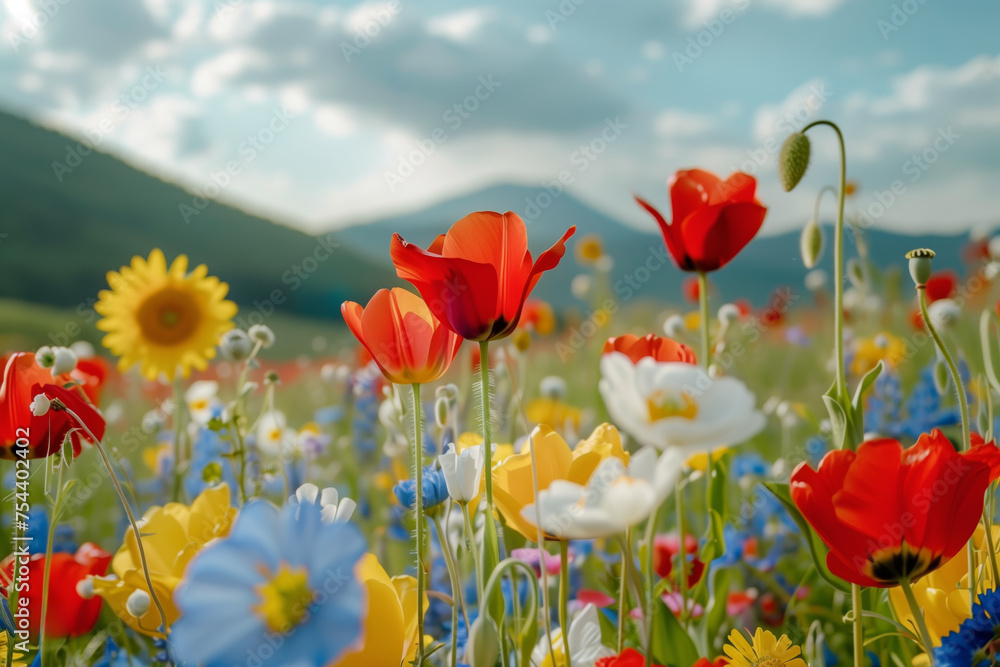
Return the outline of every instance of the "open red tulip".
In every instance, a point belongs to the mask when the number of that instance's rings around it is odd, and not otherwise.
[[[101,611],[102,601],[101,597],[82,598],[77,591],[77,584],[89,576],[104,576],[113,556],[92,543],[84,543],[75,554],[65,553],[52,553],[51,558],[45,628],[47,637],[54,638],[78,637],[91,632],[96,624]],[[32,583],[19,594],[28,598],[29,630],[31,637],[37,637],[41,626],[43,581],[46,559],[45,553],[37,553],[26,557],[18,555],[9,556],[2,565],[8,581],[12,575],[14,566],[27,566],[28,574],[23,579]]]
[[[50,372],[37,364],[33,353],[22,352],[11,355],[7,360],[0,389],[0,459],[12,459],[18,456],[17,448],[27,447],[26,458],[43,458],[59,451],[66,436],[70,438],[75,456],[80,453],[83,440],[92,440],[65,411],[54,406],[44,415],[35,417],[30,407],[36,395],[43,394],[52,401],[57,400],[77,414],[96,437],[102,438],[105,430],[105,421],[99,412],[87,399],[86,386],[65,387],[62,383],[71,381],[70,376],[53,377]]]
[[[618,352],[625,354],[635,363],[646,357],[650,357],[659,362],[680,362],[692,364],[697,364],[696,354],[687,346],[670,339],[649,334],[641,338],[631,334],[627,334],[622,336],[610,338],[605,343],[603,354]]]
[[[525,302],[543,273],[556,267],[565,252],[565,242],[576,230],[572,227],[534,262],[528,248],[526,226],[516,213],[477,212],[462,218],[425,250],[405,241],[398,233],[394,235],[391,244],[391,256],[399,276],[413,284],[439,319],[461,337],[475,341],[487,341],[506,337],[516,329]]]
[[[761,227],[767,210],[755,198],[756,180],[751,176],[738,171],[724,181],[712,173],[698,169],[677,171],[669,183],[673,220],[669,224],[659,211],[640,197],[635,197],[636,201],[655,218],[659,225],[667,248],[679,268],[685,271],[711,272],[721,268],[735,257],[754,237]]]
[[[830,550],[826,562],[832,573],[848,582],[864,586],[892,587],[904,580],[914,581],[940,567],[960,551],[972,535],[982,516],[985,492],[992,479],[1000,474],[1000,450],[979,440],[969,452],[960,454],[939,430],[921,436],[913,447],[907,449],[891,438],[863,442],[856,451],[834,450],[825,455],[817,470],[802,462],[791,474],[791,499]]]
[[[343,317],[354,335],[370,354],[386,378],[391,382],[399,384],[427,383],[438,379],[448,370],[462,342],[461,338],[444,326],[430,311],[422,298],[402,288],[379,290],[364,308],[356,302],[345,302],[342,306]]]

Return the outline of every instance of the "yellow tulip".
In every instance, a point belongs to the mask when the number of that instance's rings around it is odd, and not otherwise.
[[[390,579],[373,554],[366,554],[358,564],[355,571],[357,577],[365,586],[367,593],[366,627],[361,648],[350,652],[329,666],[331,667],[395,667],[412,662],[416,656],[418,637],[416,580],[409,576],[400,576]],[[427,637],[424,644],[430,644],[433,638]],[[424,604],[426,608],[427,598],[425,593]]]
[[[525,407],[526,415],[529,421],[535,424],[543,424],[551,426],[556,429],[561,430],[565,428],[567,423],[571,423],[574,430],[579,428],[581,417],[581,410],[572,406],[561,400],[549,398],[538,398],[528,402]]]
[[[227,484],[220,484],[201,493],[190,506],[179,503],[169,503],[162,507],[153,507],[144,516],[140,527],[149,574],[158,599],[163,607],[168,628],[180,615],[173,602],[173,593],[191,559],[208,541],[228,534],[237,510],[230,506],[230,492]],[[148,591],[134,533],[129,529],[124,542],[112,560],[111,569],[114,577],[94,577],[94,592],[103,598],[117,615],[134,630],[148,636],[163,637],[157,630],[161,621],[155,604],[140,618],[135,618],[126,609],[126,600],[136,590]]]
[[[971,612],[968,587],[968,557],[966,549],[962,549],[959,553],[941,567],[911,585],[918,604],[924,611],[927,627],[935,646],[940,646],[942,638],[951,632],[958,630],[962,622],[971,617]],[[988,558],[988,547],[985,540],[985,531],[981,523],[976,529],[973,538],[977,551],[977,562],[982,571],[980,575],[984,580],[984,590],[991,590],[994,586]],[[902,591],[897,587],[889,590],[889,599],[898,621],[916,632],[915,621]],[[1000,527],[995,526],[993,532],[995,542],[1000,536]]]
[[[627,465],[630,456],[622,447],[618,430],[607,422],[597,427],[588,439],[580,443],[572,450],[562,437],[549,426],[543,425],[536,427],[521,453],[509,457],[493,468],[494,503],[508,525],[530,540],[537,540],[537,528],[520,516],[522,508],[535,502],[530,449],[534,449],[537,463],[538,488],[545,491],[554,480],[567,480],[584,486],[601,461],[614,456]]]
[[[686,462],[686,466],[694,470],[702,472],[706,471],[708,459],[708,452],[703,452],[692,455]],[[712,451],[712,463],[716,462],[724,456],[728,450],[725,446]]]

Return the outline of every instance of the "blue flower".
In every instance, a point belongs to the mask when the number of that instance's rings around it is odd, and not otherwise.
[[[228,484],[231,495],[230,502],[234,505],[238,497],[238,483],[234,475],[231,461],[228,457],[231,445],[225,440],[226,430],[216,431],[203,427],[198,429],[192,452],[189,470],[184,479],[185,490],[190,498],[195,498],[208,487],[224,482]],[[211,466],[207,474],[205,470]]]
[[[423,474],[423,506],[425,510],[435,507],[448,499],[447,485],[442,471],[432,465],[425,468]],[[401,505],[409,509],[413,509],[415,505],[416,489],[416,483],[414,479],[405,479],[396,484],[393,490]]]
[[[184,580],[175,593],[175,601],[182,614],[171,632],[172,647],[178,661],[207,667],[247,663],[250,658],[261,667],[284,665],[327,665],[339,657],[355,643],[362,630],[366,606],[365,590],[352,573],[366,550],[365,537],[354,523],[323,524],[318,505],[288,505],[279,510],[266,501],[252,501],[241,510],[229,536],[205,548],[190,563]]]
[[[48,534],[50,526],[48,514],[45,509],[40,506],[31,507],[28,517],[28,526],[27,535],[31,537],[29,549],[30,553],[45,553],[47,549]],[[67,524],[58,524],[55,528],[52,549],[53,553],[66,553],[75,554],[79,546],[76,541],[74,528]]]
[[[1000,593],[995,590],[980,595],[978,604],[973,607],[972,616],[961,624],[958,631],[954,631],[942,638],[941,646],[935,648],[933,652],[933,664],[937,667],[973,667],[993,665],[992,658],[984,649],[993,644],[1000,628]]]

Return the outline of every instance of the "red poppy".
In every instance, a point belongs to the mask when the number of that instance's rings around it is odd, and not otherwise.
[[[682,283],[682,292],[686,300],[692,303],[699,303],[700,297],[700,280],[696,277],[692,276],[684,279]]]
[[[985,490],[1000,469],[1000,449],[980,443],[969,453],[959,454],[944,435],[937,429],[921,436],[913,447],[905,450],[897,440],[881,439],[863,442],[856,451],[835,449],[824,457],[817,470],[802,462],[791,475],[791,498],[830,550],[826,562],[832,573],[848,582],[864,586],[891,587],[906,579],[912,581],[942,566],[967,543],[982,515]]]
[[[655,218],[659,225],[667,248],[679,269],[686,271],[710,272],[721,268],[735,257],[754,237],[761,227],[767,210],[755,198],[756,180],[751,176],[738,171],[724,181],[712,173],[698,169],[678,171],[669,182],[673,220],[670,224],[654,207],[639,197],[635,197],[636,201]]]
[[[628,648],[617,656],[606,657],[596,660],[595,667],[645,667],[645,659],[643,655],[633,648]],[[650,663],[652,667],[661,667],[663,666]]]
[[[533,331],[541,336],[547,336],[554,332],[556,325],[556,319],[553,307],[548,303],[539,299],[530,299],[525,302],[519,322],[518,326],[521,328],[526,328],[530,326]]]
[[[344,302],[341,310],[348,327],[367,350],[386,378],[391,382],[399,384],[427,383],[438,379],[448,370],[463,340],[438,321],[420,297],[402,288],[378,290],[365,308],[354,302]]]
[[[487,341],[505,337],[516,329],[525,302],[543,273],[556,267],[565,252],[565,242],[577,229],[572,227],[534,262],[528,248],[527,231],[523,221],[516,213],[476,212],[457,221],[445,235],[439,236],[426,251],[406,241],[398,234],[393,235],[390,252],[398,275],[414,285],[434,312],[448,328],[464,338],[476,341]]]
[[[610,338],[605,343],[603,354],[618,352],[625,354],[635,363],[646,357],[650,357],[659,362],[680,362],[692,364],[697,364],[695,353],[687,346],[670,339],[649,334],[641,338],[631,334],[627,334],[622,336]]]
[[[83,599],[77,592],[77,584],[89,576],[104,576],[113,556],[92,543],[84,543],[75,554],[65,553],[53,553],[50,569],[45,629],[47,637],[56,638],[76,637],[88,634],[96,625],[102,607],[102,598]],[[32,637],[37,637],[41,624],[42,600],[42,587],[46,558],[44,552],[30,555],[10,555],[2,564],[7,580],[11,580],[15,563],[20,567],[27,566],[27,576],[20,576],[21,581],[34,582],[19,593],[28,600],[28,631]]]
[[[654,570],[660,578],[667,579],[671,576],[674,565],[674,559],[678,556],[680,549],[679,541],[676,535],[661,535],[654,538]],[[699,582],[705,570],[705,565],[699,558],[695,557],[689,560],[688,573],[688,588],[692,587]],[[698,547],[698,541],[693,535],[685,535],[685,557],[697,555]]]
[[[63,410],[55,406],[42,416],[34,416],[30,406],[35,396],[43,394],[53,401],[57,400],[78,415],[97,438],[102,438],[105,430],[105,421],[99,412],[87,399],[85,392],[79,387],[67,388],[58,383],[70,380],[67,375],[55,380],[50,372],[36,364],[33,353],[22,352],[11,355],[7,360],[0,389],[0,427],[0,459],[12,459],[18,457],[17,447],[27,447],[26,458],[43,458],[59,451],[66,437],[70,438],[75,456],[81,452],[82,440],[92,441],[90,437],[84,433],[77,422]]]
[[[731,593],[727,596],[726,613],[729,616],[737,616],[749,610],[757,600],[758,594],[755,589],[749,589],[746,591],[739,591]]]
[[[951,270],[946,270],[935,272],[926,282],[925,294],[929,303],[953,296],[958,284],[958,277],[957,273]]]

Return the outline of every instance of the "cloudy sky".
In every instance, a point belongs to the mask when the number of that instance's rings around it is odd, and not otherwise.
[[[665,179],[677,168],[700,166],[726,174],[738,168],[759,175],[761,199],[772,208],[765,230],[775,233],[801,224],[811,213],[813,192],[836,178],[836,139],[821,127],[811,131],[815,156],[806,182],[793,195],[781,192],[774,172],[777,148],[788,132],[815,118],[836,119],[848,140],[848,175],[861,185],[853,206],[874,212],[879,226],[916,232],[994,223],[1000,219],[1000,58],[996,36],[1000,7],[994,0],[947,3],[942,0],[629,0],[506,0],[492,4],[438,0],[354,3],[292,0],[0,0],[0,108],[89,139],[104,150],[199,192],[215,193],[211,175],[232,170],[219,196],[314,232],[410,210],[503,181],[536,186],[566,175],[575,196],[631,225],[651,224],[631,200],[632,191],[666,204]],[[899,195],[886,204],[895,180]]]

